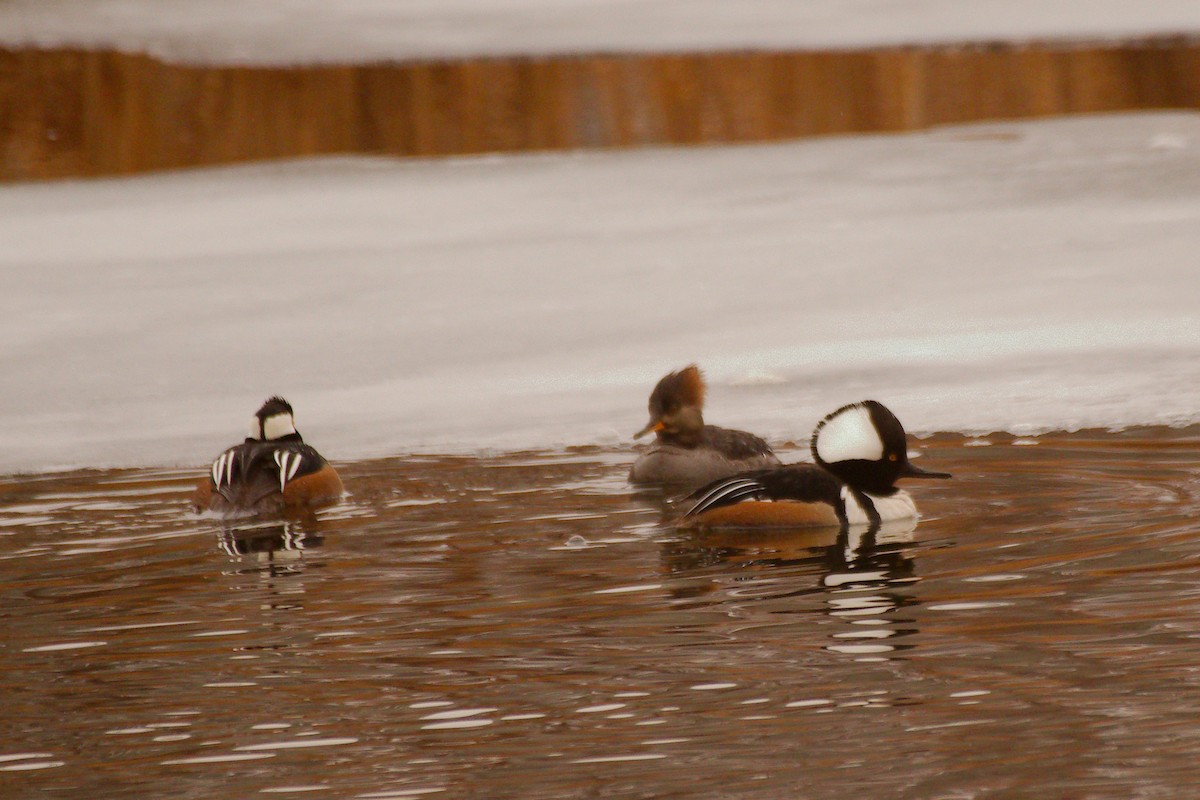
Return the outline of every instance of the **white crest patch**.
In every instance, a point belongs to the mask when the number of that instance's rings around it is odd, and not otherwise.
[[[292,415],[287,413],[279,413],[266,418],[263,424],[263,438],[266,440],[273,440],[278,439],[296,432]]]
[[[850,460],[880,461],[883,457],[884,445],[871,418],[869,409],[861,405],[854,405],[843,410],[825,421],[818,431],[816,441],[817,455],[825,462],[830,464]]]

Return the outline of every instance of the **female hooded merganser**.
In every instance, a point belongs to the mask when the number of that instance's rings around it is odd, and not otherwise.
[[[630,482],[644,484],[685,484],[694,486],[743,471],[775,466],[780,463],[764,440],[750,433],[704,424],[702,410],[706,387],[700,370],[693,364],[677,372],[671,372],[659,381],[649,398],[650,422],[634,438],[654,432],[658,441],[633,464],[629,477]]]
[[[305,443],[295,427],[292,407],[282,397],[274,396],[267,400],[252,419],[250,435],[245,441],[226,450],[211,465],[210,473],[199,485],[193,497],[193,506],[200,511],[259,513],[318,508],[338,502],[343,492],[343,485],[336,471],[315,449]]]
[[[823,419],[814,430],[810,445],[816,464],[799,464],[744,473],[707,485],[691,495],[695,502],[679,523],[686,527],[732,527],[845,525],[877,524],[916,517],[917,511],[911,496],[894,485],[900,477],[949,478],[949,474],[922,470],[908,461],[905,431],[893,413],[877,401],[869,400],[841,407]]]

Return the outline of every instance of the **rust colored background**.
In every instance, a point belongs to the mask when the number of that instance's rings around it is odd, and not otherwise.
[[[0,50],[0,179],[16,180],[117,174],[319,154],[360,153],[429,156],[494,152],[756,141],[859,132],[902,131],[949,123],[1127,110],[1200,107],[1200,38],[1170,37],[1123,42],[986,44],[801,52],[725,52],[485,58],[367,64],[272,67],[166,63],[146,55],[97,50]]]

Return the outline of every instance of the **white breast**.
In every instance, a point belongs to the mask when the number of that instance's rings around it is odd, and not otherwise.
[[[901,490],[890,496],[883,497],[866,494],[867,498],[874,506],[882,522],[915,518],[917,514],[915,503],[907,492]],[[849,487],[844,486],[841,491],[841,497],[845,505],[848,524],[869,524],[871,520],[869,515],[859,502]]]

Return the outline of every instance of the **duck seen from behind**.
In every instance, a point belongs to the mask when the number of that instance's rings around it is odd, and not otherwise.
[[[949,479],[948,473],[926,471],[915,466],[908,460],[906,434],[898,418],[879,402],[868,400],[844,406],[825,417],[815,428],[810,444],[815,464],[803,463],[747,472],[711,483],[692,494],[693,504],[679,522],[682,527],[755,527],[878,524],[917,517],[917,509],[910,495],[894,485],[901,477]]]
[[[275,396],[268,399],[252,418],[250,434],[243,442],[227,449],[214,460],[206,477],[202,479],[193,496],[193,507],[198,511],[211,511],[219,513],[273,513],[318,508],[336,503],[342,496],[345,487],[335,469],[312,447],[304,442],[295,426],[292,406],[281,397]]]
[[[705,424],[702,414],[706,388],[701,370],[694,364],[662,377],[649,397],[649,423],[634,438],[654,432],[656,442],[636,460],[628,479],[635,484],[668,484],[697,486],[735,473],[779,465],[779,461],[764,440],[750,433]]]

